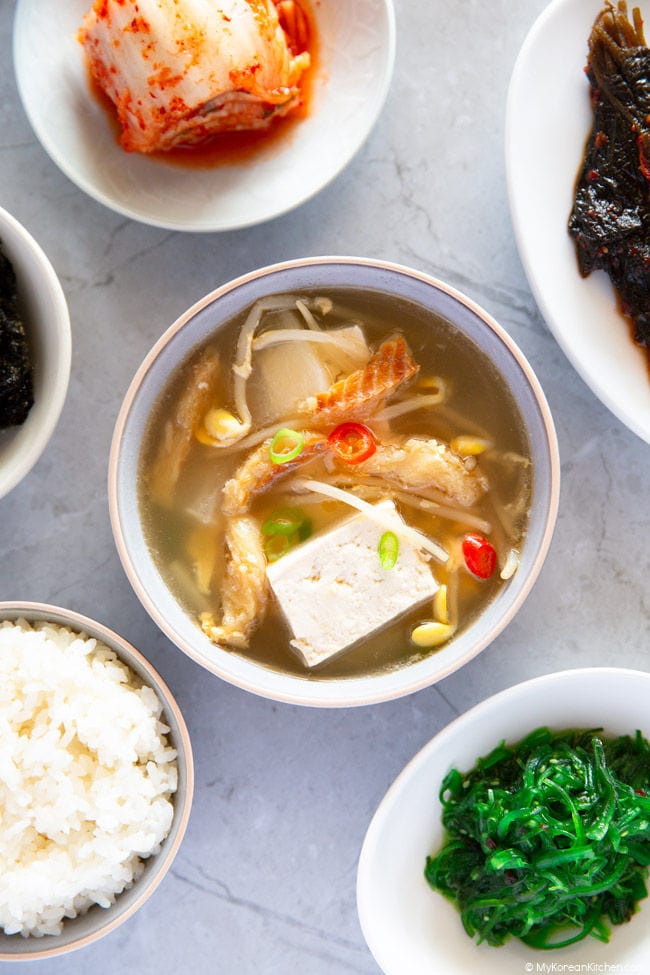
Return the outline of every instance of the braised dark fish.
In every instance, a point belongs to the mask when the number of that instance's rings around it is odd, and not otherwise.
[[[592,27],[586,72],[590,83],[594,119],[582,168],[578,177],[573,208],[569,222],[569,230],[575,240],[580,271],[585,277],[598,268],[608,273],[621,299],[623,312],[632,320],[635,340],[650,350],[650,51],[646,44],[640,12],[636,7],[629,20],[626,2],[615,3],[608,1]]]
[[[23,322],[19,313],[15,273],[9,260],[0,253],[0,427],[4,428],[24,423],[33,402],[33,384],[32,367],[28,342]]]

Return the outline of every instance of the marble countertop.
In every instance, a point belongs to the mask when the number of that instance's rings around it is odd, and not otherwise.
[[[0,598],[43,601],[68,607],[112,626],[146,654],[174,691],[187,720],[196,758],[196,794],[188,832],[171,872],[143,909],[102,942],[49,962],[31,962],[32,975],[193,972],[197,975],[377,974],[378,968],[364,944],[355,909],[357,855],[369,820],[386,789],[411,756],[450,720],[486,697],[520,680],[567,667],[618,665],[645,670],[649,667],[650,449],[608,412],[572,369],[540,316],[518,258],[507,204],[503,152],[506,93],[517,51],[546,0],[398,1],[396,72],[384,111],[370,137],[344,173],[302,208],[266,224],[237,232],[195,235],[150,228],[119,216],[84,195],[57,169],[36,140],[18,99],[11,57],[13,0],[3,0],[0,14],[0,203],[25,225],[45,250],[60,278],[72,318],[73,358],[69,393],[55,435],[32,473],[0,503]],[[120,565],[110,530],[106,492],[107,453],[119,405],[137,365],[161,332],[198,298],[241,273],[279,260],[327,253],[386,258],[436,275],[472,297],[501,323],[527,355],[546,392],[558,430],[562,467],[560,512],[550,553],[534,589],[517,617],[484,653],[447,679],[408,698],[360,709],[321,711],[258,699],[207,674],[166,640],[139,603]]]

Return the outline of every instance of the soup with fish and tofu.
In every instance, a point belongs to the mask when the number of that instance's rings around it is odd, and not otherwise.
[[[316,678],[353,677],[401,666],[443,647],[465,628],[516,572],[527,523],[531,486],[531,462],[527,437],[514,400],[487,356],[447,321],[404,299],[392,304],[389,318],[381,294],[343,290],[329,294],[272,295],[221,327],[178,368],[152,412],[140,458],[139,495],[145,533],[161,575],[184,608],[215,644],[277,670]]]

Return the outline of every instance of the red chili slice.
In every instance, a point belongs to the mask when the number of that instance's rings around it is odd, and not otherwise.
[[[495,549],[486,538],[476,533],[468,533],[462,541],[462,550],[466,566],[471,573],[481,579],[488,579],[494,573],[497,563],[497,555]]]
[[[341,460],[349,464],[359,464],[374,454],[376,450],[376,442],[372,431],[362,424],[355,422],[345,422],[336,427],[329,435],[328,440],[330,446]]]

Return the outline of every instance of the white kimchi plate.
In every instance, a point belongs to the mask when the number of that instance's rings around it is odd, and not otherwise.
[[[591,26],[604,5],[603,0],[553,0],[543,11],[526,38],[514,68],[509,90],[506,130],[506,163],[511,212],[520,256],[536,301],[551,331],[577,372],[604,404],[624,425],[650,444],[650,371],[647,354],[633,343],[628,325],[618,311],[614,290],[605,272],[598,271],[584,280],[579,274],[574,244],[567,230],[574,187],[592,120],[588,82],[584,74]],[[650,41],[650,0],[632,0],[627,8],[639,7],[646,23],[646,40]]]
[[[308,200],[341,172],[367,138],[384,104],[393,70],[395,43],[395,18],[391,0],[321,0],[313,5],[318,34],[318,60],[309,117],[289,128],[284,138],[274,140],[244,162],[203,169],[176,165],[121,150],[105,110],[90,91],[83,49],[76,39],[78,27],[92,0],[68,0],[64,3],[50,3],[43,0],[17,0],[14,27],[14,62],[18,88],[27,116],[42,146],[65,175],[91,197],[113,210],[146,224],[177,230],[211,232],[246,227],[274,218]]]

